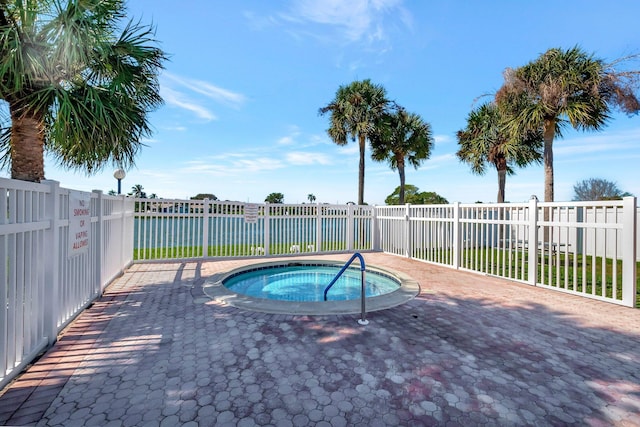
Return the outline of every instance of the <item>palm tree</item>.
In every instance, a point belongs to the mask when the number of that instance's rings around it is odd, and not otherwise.
[[[130,195],[136,198],[146,198],[146,193],[143,189],[143,187],[141,184],[137,184],[132,187],[132,189]]]
[[[310,203],[314,203],[316,199],[316,196],[313,194],[308,194],[307,199],[308,199]]]
[[[394,112],[383,116],[381,123],[371,140],[372,148],[372,158],[377,161],[388,160],[392,170],[397,170],[400,178],[399,204],[405,204],[405,167],[407,163],[416,169],[424,160],[429,159],[434,142],[430,125],[421,118],[418,114],[406,112],[403,108],[397,108]]]
[[[505,128],[505,116],[496,103],[490,102],[482,105],[470,113],[467,119],[467,127],[457,132],[457,137],[460,148],[457,153],[458,159],[470,165],[472,172],[482,175],[486,172],[488,165],[494,165],[498,175],[498,190],[497,203],[505,203],[505,192],[506,176],[514,174],[513,166],[523,167],[533,162],[541,163],[542,157],[542,134],[540,130],[533,132],[528,132],[523,136],[515,136]]]
[[[640,111],[640,103],[633,91],[637,89],[638,79],[638,71],[617,72],[614,68],[620,61],[607,65],[577,47],[565,50],[557,48],[549,49],[537,59],[522,67],[515,69],[507,69],[505,73],[505,83],[498,93],[497,100],[507,103],[524,95],[528,100],[513,111],[514,117],[511,123],[511,128],[520,131],[543,129],[544,147],[544,168],[545,178],[544,201],[554,201],[553,141],[568,124],[578,130],[601,130],[608,120],[612,106],[616,106],[628,114]]]
[[[62,166],[94,173],[108,163],[127,168],[133,165],[135,156],[141,146],[140,139],[151,134],[146,115],[161,105],[157,75],[165,58],[164,53],[156,47],[152,28],[130,21],[119,34],[120,20],[126,16],[123,0],[88,0],[78,1],[18,0],[12,2],[3,1],[0,13],[0,97],[9,104],[11,126],[3,126],[0,139],[0,151],[3,167],[11,166],[11,178],[37,182],[45,178],[43,155],[45,151],[52,153]]]
[[[359,153],[358,205],[364,205],[365,151],[367,141],[373,134],[382,114],[386,112],[390,104],[386,97],[386,90],[382,86],[373,84],[367,79],[362,81],[355,81],[348,85],[340,86],[336,92],[334,100],[325,107],[320,108],[319,112],[322,116],[330,111],[330,126],[327,132],[331,139],[338,145],[347,145],[349,137],[354,141],[358,138]]]

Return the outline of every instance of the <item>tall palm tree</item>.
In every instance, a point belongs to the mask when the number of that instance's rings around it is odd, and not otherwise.
[[[358,138],[359,156],[358,205],[364,205],[365,152],[366,142],[373,134],[382,114],[386,112],[390,105],[390,101],[386,97],[386,90],[380,85],[373,84],[370,79],[355,81],[347,85],[340,86],[336,92],[334,100],[326,106],[319,109],[321,116],[330,112],[330,126],[327,132],[331,139],[338,145],[347,145],[349,137],[354,141]]]
[[[499,101],[508,103],[514,98],[524,96],[529,100],[513,111],[514,117],[511,123],[511,129],[527,130],[543,129],[544,147],[543,157],[545,178],[544,201],[554,201],[553,142],[556,136],[561,136],[561,129],[569,125],[578,130],[600,130],[605,126],[613,105],[628,113],[640,111],[640,103],[634,92],[637,88],[638,72],[618,72],[611,65],[607,65],[577,47],[564,50],[556,47],[549,50],[530,63],[514,70],[509,68],[505,73],[505,83],[496,96]]]
[[[0,151],[4,167],[10,166],[12,178],[36,182],[45,178],[43,152],[52,153],[62,166],[93,173],[109,163],[126,168],[131,166],[141,145],[140,138],[151,134],[146,115],[161,105],[157,75],[165,58],[164,53],[156,47],[152,28],[131,21],[122,28],[120,21],[126,14],[123,0],[4,0],[0,9],[0,97],[8,103],[11,125],[3,126],[0,139]]]
[[[457,132],[457,137],[460,148],[457,153],[458,159],[470,165],[472,172],[482,175],[486,172],[488,165],[494,165],[498,175],[498,188],[497,203],[504,203],[505,197],[506,176],[514,174],[513,166],[523,167],[533,162],[541,163],[542,157],[542,134],[540,130],[528,132],[523,136],[516,136],[505,129],[505,115],[495,102],[489,102],[478,107],[469,114],[466,128]]]
[[[316,199],[316,196],[314,194],[310,193],[309,195],[308,193],[307,199],[308,199],[310,203],[314,203]]]
[[[372,149],[372,158],[377,161],[388,160],[392,170],[397,170],[400,178],[399,203],[405,204],[405,167],[407,163],[416,169],[424,160],[429,159],[434,142],[430,125],[417,114],[408,112],[399,106],[394,112],[384,115],[379,126],[371,141]]]

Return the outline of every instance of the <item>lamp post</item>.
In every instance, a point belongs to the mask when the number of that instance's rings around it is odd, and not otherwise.
[[[114,173],[113,175],[116,180],[117,180],[118,184],[117,194],[120,195],[121,193],[121,180],[125,178],[126,174],[124,170],[122,169],[117,169]]]

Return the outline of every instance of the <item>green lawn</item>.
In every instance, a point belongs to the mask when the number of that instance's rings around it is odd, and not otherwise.
[[[134,249],[134,260],[170,259],[203,257],[203,246],[193,246],[191,247],[185,247]],[[208,247],[208,257],[254,256],[262,254],[257,252],[257,245],[243,244],[236,245],[221,245]],[[273,244],[269,246],[269,255],[282,255],[291,253],[291,245],[286,244]],[[337,251],[346,251],[347,247],[346,242],[329,242],[322,245],[321,251],[326,252]],[[304,243],[299,245],[300,253],[310,253],[316,251],[307,249],[309,245],[315,246],[315,242]]]
[[[612,298],[613,294],[613,281],[614,261],[609,258],[576,255],[567,256],[563,253],[551,255],[551,261],[548,253],[538,253],[539,264],[537,274],[539,283],[569,290]],[[528,281],[528,251],[510,251],[494,248],[485,249],[467,249],[463,252],[460,262],[461,267],[476,271],[517,280]],[[413,250],[412,257],[434,262],[453,264],[453,252],[447,249],[427,248]],[[616,298],[621,300],[622,280],[622,260],[617,260],[615,264],[616,268]],[[636,263],[637,290],[636,307],[640,308],[640,263]],[[606,284],[603,296],[603,268],[605,272],[604,281]]]
[[[622,288],[622,261],[609,258],[596,257],[570,254],[567,256],[563,253],[552,255],[538,253],[538,282],[548,285],[574,291],[611,298],[613,296],[614,266],[616,271],[615,286],[617,291],[616,298],[621,300]],[[524,281],[528,281],[528,251],[506,251],[499,249],[469,249],[464,251],[461,266],[471,269]],[[636,307],[640,308],[640,262],[636,262]],[[603,270],[605,285],[603,294]]]

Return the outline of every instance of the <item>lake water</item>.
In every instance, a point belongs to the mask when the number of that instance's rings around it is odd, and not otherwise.
[[[134,221],[134,249],[185,246],[202,246],[202,236],[204,228],[204,219],[195,217],[170,217],[166,218],[156,217],[142,218],[136,217]],[[243,218],[215,217],[209,219],[209,246],[246,244],[253,245],[263,245],[265,232],[264,220],[260,219],[255,223],[246,223]],[[277,218],[270,218],[269,229],[269,242],[274,243],[293,243],[316,242],[317,227],[316,218]],[[347,218],[322,218],[321,233],[322,241],[346,241],[347,229]],[[365,227],[363,231],[365,236],[370,236],[370,221],[364,221]],[[357,226],[354,231],[355,239],[359,236]]]

